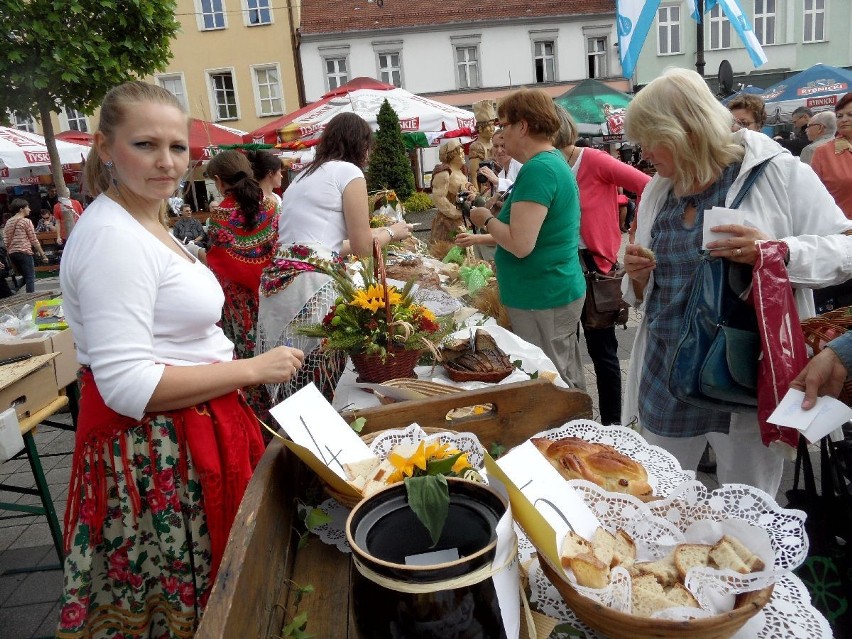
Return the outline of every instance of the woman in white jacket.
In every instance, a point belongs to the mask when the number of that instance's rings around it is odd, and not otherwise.
[[[731,133],[732,116],[712,95],[702,78],[693,71],[671,69],[640,91],[627,110],[626,134],[642,146],[644,158],[653,163],[658,172],[645,189],[639,210],[636,243],[626,247],[624,299],[644,311],[631,356],[621,423],[638,423],[646,440],[671,452],[685,469],[695,470],[708,440],[716,453],[719,483],[744,483],[759,487],[772,495],[778,490],[784,463],[778,450],[762,445],[755,412],[734,414],[697,408],[676,400],[667,389],[667,376],[680,328],[693,274],[700,261],[704,211],[714,206],[730,206],[752,168],[769,159],[768,164],[739,207],[749,226],[729,225],[715,228],[731,237],[709,244],[712,255],[753,266],[757,253],[755,240],[778,239],[788,244],[788,271],[801,319],[815,315],[811,289],[840,283],[852,276],[852,238],[841,234],[852,228],[852,221],[847,220],[812,170],[766,136],[746,129]]]

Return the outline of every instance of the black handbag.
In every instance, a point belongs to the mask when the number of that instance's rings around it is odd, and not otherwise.
[[[807,560],[793,572],[803,581],[812,596],[812,603],[828,620],[837,639],[852,639],[852,539],[852,494],[849,485],[852,480],[852,442],[848,428],[844,427],[844,439],[834,442],[825,436],[820,442],[820,487],[818,491],[814,471],[805,437],[800,437],[796,462],[793,488],[786,492],[789,501],[787,507],[803,510],[807,515],[805,526],[810,545]],[[800,472],[803,472],[804,488],[799,487]]]
[[[698,407],[729,412],[751,412],[757,408],[757,375],[761,341],[754,310],[744,299],[752,281],[752,267],[704,254],[691,285],[680,334],[669,369],[668,388],[678,400]],[[767,160],[753,168],[730,208],[737,208],[768,163]]]

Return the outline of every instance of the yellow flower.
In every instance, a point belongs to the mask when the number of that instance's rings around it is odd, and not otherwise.
[[[403,476],[413,476],[415,467],[425,471],[427,459],[425,441],[421,440],[414,454],[409,457],[405,457],[394,451],[389,454],[388,459],[391,463]],[[391,477],[396,476],[394,472]]]
[[[427,308],[421,306],[419,310],[422,317],[432,322],[436,322],[436,317],[433,312],[432,312]]]
[[[384,308],[384,290],[382,286],[378,285],[371,285],[365,290],[358,290],[352,298],[351,305],[374,312]],[[402,300],[401,296],[394,287],[388,287],[388,294],[390,305],[399,304]]]

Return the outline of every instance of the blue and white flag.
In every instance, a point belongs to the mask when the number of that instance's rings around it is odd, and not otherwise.
[[[697,5],[697,0],[687,0],[687,9],[692,18],[697,22],[702,22],[702,18],[699,13]],[[719,0],[705,0],[703,9],[705,14],[711,10],[718,4]]]
[[[739,0],[713,0],[720,4],[725,14],[742,41],[755,67],[759,67],[767,62],[767,58],[752,28],[751,24],[740,6]]]
[[[625,78],[631,78],[649,30],[653,23],[661,0],[616,0],[616,15],[619,46],[619,52],[622,68],[622,73]]]

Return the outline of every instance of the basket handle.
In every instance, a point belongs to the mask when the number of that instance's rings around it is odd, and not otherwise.
[[[373,254],[374,274],[376,279],[381,285],[383,290],[387,329],[388,331],[387,338],[388,346],[392,346],[392,339],[391,328],[392,316],[389,299],[389,292],[387,283],[385,263],[381,247],[378,238],[373,238]]]

